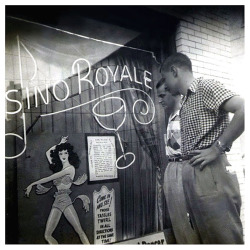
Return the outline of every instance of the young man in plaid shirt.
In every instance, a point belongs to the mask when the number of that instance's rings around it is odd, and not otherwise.
[[[164,194],[166,201],[167,208],[166,213],[166,217],[168,221],[168,226],[172,228],[175,238],[177,244],[199,243],[199,240],[194,232],[188,216],[187,209],[185,203],[185,197],[183,189],[182,180],[182,168],[178,166],[181,163],[177,160],[181,157],[181,143],[180,120],[179,112],[181,105],[181,96],[177,95],[173,96],[170,92],[165,90],[165,81],[163,78],[156,84],[157,93],[159,100],[159,102],[163,108],[166,115],[168,119],[167,128],[167,132],[164,136],[166,154],[168,158],[168,163],[164,172],[163,185]]]
[[[181,156],[174,160],[179,162],[178,168],[182,168],[182,183],[185,196],[186,208],[190,219],[190,223],[196,236],[193,242],[188,243],[219,244],[243,244],[243,233],[240,215],[241,200],[237,178],[226,170],[226,166],[230,165],[225,154],[226,151],[229,151],[234,140],[238,138],[244,131],[244,101],[233,92],[227,89],[220,83],[212,79],[194,78],[192,71],[192,65],[190,59],[185,55],[181,53],[177,53],[167,58],[162,65],[161,70],[162,77],[165,79],[165,90],[170,91],[172,95],[183,95],[182,105],[180,111],[181,139]],[[230,123],[229,121],[228,112],[235,113]]]

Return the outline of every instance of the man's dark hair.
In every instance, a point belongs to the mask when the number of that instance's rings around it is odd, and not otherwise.
[[[171,70],[171,66],[175,66],[178,67],[183,68],[192,72],[192,65],[191,61],[188,56],[184,55],[186,54],[179,53],[175,53],[166,58],[164,62],[163,62],[161,67],[160,72],[164,71],[169,72]]]
[[[156,89],[160,88],[165,82],[165,80],[166,79],[162,78],[157,82],[156,87]]]

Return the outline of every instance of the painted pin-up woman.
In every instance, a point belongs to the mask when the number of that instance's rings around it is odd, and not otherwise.
[[[73,203],[78,197],[83,201],[83,206],[88,213],[89,209],[89,198],[85,195],[81,195],[75,198],[76,199],[72,202],[70,195],[71,191],[70,188],[72,184],[79,185],[83,184],[87,179],[86,173],[78,178],[74,183],[73,181],[75,174],[75,168],[78,168],[80,161],[77,154],[73,150],[73,146],[67,142],[67,137],[62,137],[60,144],[54,146],[47,151],[46,155],[50,164],[50,168],[54,173],[47,177],[41,179],[30,184],[26,189],[25,193],[28,198],[33,186],[36,185],[36,194],[43,194],[49,191],[53,187],[47,188],[41,185],[43,184],[52,181],[55,186],[56,186],[57,190],[54,195],[55,199],[49,216],[46,225],[45,233],[44,237],[49,244],[59,244],[56,240],[52,235],[60,219],[62,214],[63,214],[78,234],[82,243],[85,244],[90,244],[88,239],[85,233],[82,228],[77,214],[73,205]]]

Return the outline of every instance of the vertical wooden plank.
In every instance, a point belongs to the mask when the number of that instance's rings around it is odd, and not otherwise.
[[[107,100],[109,101],[105,101],[101,112],[105,114],[110,114],[110,104],[111,100]],[[112,120],[112,116],[108,116],[110,117],[105,117],[105,119],[103,119],[105,123],[108,128],[113,128]],[[100,96],[104,95],[109,92],[104,91],[108,88],[109,82],[106,85],[106,86],[98,88],[100,89]],[[107,59],[106,59],[102,61],[101,62],[101,67],[104,67],[104,70],[107,63]],[[105,77],[103,72],[102,71],[102,83],[104,83],[106,79],[105,80],[106,74]],[[111,132],[109,131],[108,131],[106,132]]]
[[[100,87],[98,83],[96,83],[96,86],[95,97],[93,98],[97,98],[101,96],[100,93]],[[100,133],[100,130],[103,128],[96,122],[95,118],[94,121],[96,125],[97,133]],[[100,114],[101,112],[101,106],[103,105],[98,105],[97,109],[96,107],[96,112]],[[97,65],[96,64],[96,68],[102,67],[101,66],[100,62],[99,61]],[[101,118],[100,119],[102,123],[104,121],[102,120],[106,120]],[[99,98],[99,100],[97,102],[101,100]]]
[[[70,120],[71,126],[69,127],[69,131],[72,133],[76,132],[75,131],[75,112],[74,114],[75,110],[73,108],[72,110],[67,112],[68,117],[69,115],[68,119]],[[74,99],[72,98],[70,98],[69,101],[71,107],[73,107],[74,103]],[[69,92],[73,94],[73,87],[71,83],[70,86],[71,87],[69,87],[71,91]]]
[[[136,178],[138,177],[133,174],[135,173],[134,168],[139,167],[134,164],[129,167],[130,169],[130,178],[131,182],[130,189],[131,205],[131,209],[132,225],[133,225],[132,232],[133,237],[135,237],[135,213],[134,215],[135,207],[134,203],[135,191],[135,187],[134,183],[135,179]],[[133,153],[134,149],[133,144],[134,146],[132,132],[133,123],[132,125],[131,115],[128,115],[127,130],[126,134],[127,134],[124,138],[128,143],[128,148],[130,152],[132,151]]]
[[[52,116],[46,116],[48,117],[43,117],[39,118],[41,119],[41,132],[44,133],[51,133],[52,131]],[[52,112],[51,109],[51,100],[52,98],[49,90],[49,100],[48,104],[42,104],[41,107],[41,114],[47,114]],[[44,83],[49,83],[47,82],[46,82]]]
[[[114,84],[111,73],[108,70],[109,76],[109,80],[110,78],[109,85],[109,93],[110,93],[114,91],[113,82]],[[108,64],[110,67],[112,71],[112,66],[110,65],[112,65],[114,61],[108,57]],[[113,114],[114,110],[114,104],[112,99],[111,101],[111,108],[110,112],[112,112]],[[112,122],[113,126],[115,126],[114,117],[113,115],[112,117]],[[113,94],[111,95],[109,96],[112,97],[115,95]]]
[[[63,135],[66,131],[65,120],[65,114],[63,113],[59,113],[54,115],[53,116],[53,132],[57,134]],[[52,102],[52,106],[53,112],[60,111],[64,109],[64,102],[53,100]],[[64,98],[65,94],[63,90],[62,84],[57,84],[59,85],[55,88],[55,92],[59,99],[60,97],[60,99]]]
[[[72,133],[74,129],[73,126],[74,123],[73,118],[73,112],[71,109],[70,111],[66,111],[64,114],[65,124],[65,133],[68,134]],[[68,85],[69,91],[70,93],[68,98],[64,103],[64,108],[67,109],[72,107],[72,99],[71,95],[73,94],[72,91],[72,81],[69,79],[66,80],[66,81]]]
[[[80,107],[79,109],[78,107],[79,116],[78,114],[77,129],[77,133],[83,133],[83,117],[84,107]],[[84,102],[84,100],[82,100],[82,94],[81,92],[78,96],[78,100],[79,104],[83,104]],[[72,85],[76,85],[76,81],[75,83],[72,77],[71,79],[71,83]],[[78,89],[77,87],[77,91],[78,93]]]
[[[95,80],[96,65],[94,65],[90,74],[89,78],[92,79],[92,82],[95,88],[93,90],[90,86],[88,89],[89,93],[89,101],[90,101],[96,98],[97,84]],[[91,102],[88,107],[90,112],[89,121],[91,125],[90,131],[95,133],[96,131],[97,133],[97,127],[98,125],[94,117],[92,109],[93,109],[93,106],[97,103],[95,102]]]
[[[82,133],[86,133],[90,132],[88,126],[90,127],[89,119],[88,114],[89,105],[85,106],[83,106],[79,109],[81,112],[81,131]],[[84,103],[88,101],[89,99],[88,91],[87,91],[85,86],[82,90],[80,97],[81,103]],[[76,84],[77,80],[75,77],[72,80],[72,84]]]

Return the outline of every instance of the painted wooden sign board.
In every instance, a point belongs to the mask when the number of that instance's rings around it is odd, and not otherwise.
[[[104,244],[111,243],[116,241],[116,222],[115,199],[115,192],[113,188],[110,192],[106,186],[102,186],[101,190],[99,192],[95,191],[94,191],[93,195],[94,223],[94,244]]]

